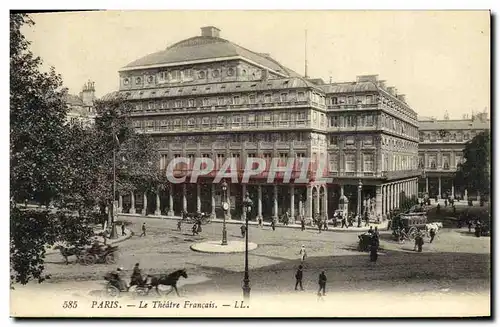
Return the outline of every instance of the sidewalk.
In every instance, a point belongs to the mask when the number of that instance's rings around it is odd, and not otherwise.
[[[178,216],[151,215],[145,216],[138,214],[132,214],[122,213],[117,215],[118,217],[124,219],[128,217],[152,219],[162,219],[179,220],[182,218]],[[355,227],[356,225],[355,223],[353,227],[345,228],[329,226],[325,232],[364,232],[369,230],[369,226],[367,227]],[[301,224],[293,224],[285,225],[278,223],[275,228],[288,228],[301,229]],[[378,227],[379,230],[383,230],[387,229],[388,220],[384,221],[379,224],[372,223],[370,224],[373,228]],[[226,224],[236,224],[241,225],[244,221],[237,219],[226,219]],[[317,226],[306,225],[305,228],[309,230],[318,230]],[[212,223],[221,223],[224,221],[220,218],[216,218],[211,220]],[[254,221],[249,221],[248,224],[258,226],[258,222]],[[263,225],[267,227],[271,226],[270,222],[264,222]],[[364,226],[364,220],[361,225]]]
[[[115,239],[108,239],[106,244],[110,245],[117,244],[124,241],[128,239],[132,236],[133,232],[131,230],[125,229],[125,235],[121,235]],[[59,253],[59,250],[52,249],[54,248],[52,247],[51,247],[46,250],[46,255],[50,254]],[[101,243],[102,241],[102,237],[96,235],[96,239],[98,239]],[[103,230],[96,232],[96,234],[99,234]]]

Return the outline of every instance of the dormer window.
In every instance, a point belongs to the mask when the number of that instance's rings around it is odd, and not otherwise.
[[[214,78],[218,78],[220,75],[220,74],[219,70],[213,70],[212,75]]]
[[[152,84],[154,80],[153,76],[149,76],[147,80],[148,85],[149,84]]]
[[[198,74],[199,79],[205,79],[206,75],[205,71],[200,71]]]
[[[142,82],[142,78],[141,77],[137,77],[136,80],[136,84],[141,84]]]
[[[125,78],[123,81],[124,86],[125,85],[129,85],[130,81],[129,78]]]
[[[227,72],[228,77],[229,76],[233,76],[234,74],[234,68],[229,68]]]

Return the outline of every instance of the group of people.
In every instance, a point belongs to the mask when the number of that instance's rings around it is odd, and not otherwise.
[[[319,297],[327,295],[326,294],[326,285],[327,279],[324,269],[319,275],[318,282],[319,288],[318,293],[317,293]],[[295,290],[297,291],[299,286],[301,291],[304,291],[303,282],[304,273],[303,272],[303,266],[301,263],[298,268],[295,274],[296,283],[295,284]]]
[[[137,262],[134,267],[132,272],[130,284],[128,286],[126,280],[125,282],[124,270],[121,266],[116,269],[117,270],[110,273],[112,277],[111,283],[121,291],[127,291],[131,286],[136,285],[143,285],[146,281],[142,276],[141,270]]]

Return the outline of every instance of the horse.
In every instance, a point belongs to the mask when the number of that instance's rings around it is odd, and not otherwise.
[[[69,263],[68,258],[69,257],[74,255],[76,256],[80,254],[81,251],[82,250],[76,247],[71,248],[67,248],[62,245],[56,245],[58,246],[54,247],[55,250],[59,250],[61,254],[64,258],[67,265]]]
[[[149,275],[146,277],[151,278],[149,285],[149,289],[155,287],[157,294],[160,295],[158,287],[160,285],[171,286],[176,292],[178,297],[180,297],[177,287],[177,283],[180,277],[188,278],[188,276],[185,269],[181,269],[174,272],[168,275],[163,274],[159,275]],[[171,290],[167,295],[168,294],[173,291]]]

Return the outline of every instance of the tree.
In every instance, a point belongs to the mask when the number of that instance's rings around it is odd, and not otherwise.
[[[66,90],[62,86],[62,80],[52,67],[49,72],[40,72],[41,59],[33,55],[29,48],[30,44],[20,31],[23,25],[31,26],[35,24],[26,14],[11,14],[10,19],[10,165],[10,194],[11,198],[10,217],[10,246],[11,282],[27,283],[33,278],[41,282],[47,277],[43,275],[44,265],[45,247],[59,241],[75,245],[88,243],[93,231],[85,221],[65,211],[54,212],[44,211],[22,210],[16,207],[17,202],[32,200],[45,205],[52,201],[62,199],[73,183],[71,177],[73,167],[67,166],[68,156],[72,155],[68,129],[65,125],[67,110],[65,99]]]
[[[463,151],[464,157],[464,162],[459,165],[454,179],[455,181],[455,185],[463,191],[464,189],[476,190],[481,194],[488,195],[490,194],[491,172],[491,146],[490,133],[488,130],[477,135],[467,143]]]
[[[94,167],[92,173],[93,179],[90,189],[90,198],[94,199],[97,205],[108,208],[110,226],[113,224],[114,211],[113,202],[119,192],[126,192],[138,189],[156,189],[162,181],[159,174],[159,154],[157,145],[153,138],[147,135],[136,133],[132,125],[130,114],[132,109],[130,104],[120,96],[104,101],[96,101],[95,106],[98,115],[94,129],[89,130],[91,136],[89,141],[93,142],[91,153],[85,153],[86,161],[90,161],[88,165]],[[114,163],[116,182],[115,194],[113,194],[113,167]],[[114,227],[111,234],[114,236]]]

